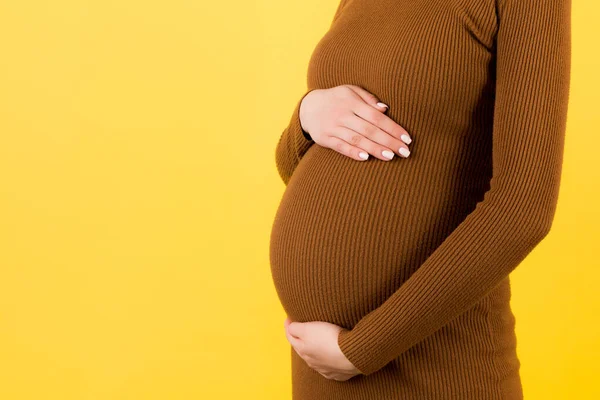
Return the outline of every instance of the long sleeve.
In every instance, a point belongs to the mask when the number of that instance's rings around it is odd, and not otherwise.
[[[493,126],[493,173],[488,190],[472,211],[410,277],[382,304],[363,317],[351,330],[342,329],[337,342],[345,356],[365,375],[375,372],[398,356],[472,307],[513,271],[550,231],[556,208],[561,174],[570,80],[571,32],[571,0],[498,0],[499,24],[496,39],[496,89]]]
[[[278,172],[285,185],[287,185],[296,167],[305,153],[315,143],[307,132],[303,130],[300,121],[299,114],[301,102],[307,94],[315,88],[308,87],[304,92],[296,104],[288,124],[281,134],[275,149],[275,159]],[[331,26],[341,14],[344,7],[350,0],[341,0],[338,5],[331,23]]]
[[[307,136],[309,134],[303,130],[300,121],[299,112],[301,103],[303,99],[310,91],[310,89],[305,91],[300,100],[297,102],[288,125],[284,130],[279,139],[275,152],[275,159],[278,172],[285,185],[287,185],[296,167],[305,153],[315,142]]]

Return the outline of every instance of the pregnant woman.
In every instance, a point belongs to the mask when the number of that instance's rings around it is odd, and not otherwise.
[[[308,68],[308,85],[276,147],[276,166],[286,187],[271,231],[270,260],[275,288],[287,316],[285,331],[291,345],[293,398],[299,400],[481,399],[523,399],[516,346],[515,319],[511,311],[509,275],[549,232],[555,214],[561,173],[570,76],[570,0],[341,0],[330,28],[313,51]]]

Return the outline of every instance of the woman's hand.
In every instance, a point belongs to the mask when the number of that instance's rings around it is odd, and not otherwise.
[[[330,148],[357,160],[366,160],[370,154],[384,161],[392,159],[395,153],[407,158],[410,152],[407,145],[412,141],[408,132],[389,117],[384,114],[388,107],[379,101],[377,97],[359,86],[351,85],[341,85],[327,89],[313,89],[302,100],[299,112],[302,129],[309,133],[314,142],[322,146]]]
[[[361,373],[344,355],[341,351],[338,344],[338,334],[343,328],[339,326],[325,322],[316,321],[301,323],[292,321],[287,317],[284,324],[287,339],[299,356],[303,358],[310,367],[318,372],[326,378],[341,381],[345,381]]]

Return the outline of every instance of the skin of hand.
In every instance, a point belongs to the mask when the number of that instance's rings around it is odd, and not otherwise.
[[[343,328],[337,325],[320,321],[314,321],[301,323],[293,321],[288,317],[284,322],[285,333],[288,341],[293,347],[296,352],[310,367],[318,372],[327,379],[331,379],[339,381],[345,381],[361,373],[345,356],[340,349],[338,343],[338,334]]]
[[[360,161],[366,160],[370,154],[384,161],[390,161],[396,153],[403,157],[407,157],[410,153],[407,144],[411,143],[412,139],[406,130],[385,114],[389,107],[383,103],[373,94],[358,86],[352,85],[342,85],[327,89],[314,89],[304,96],[299,108],[300,123],[303,130],[309,133],[314,142],[322,146],[327,147],[347,156]]]

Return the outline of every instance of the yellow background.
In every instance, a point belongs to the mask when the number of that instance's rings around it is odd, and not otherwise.
[[[201,0],[142,1],[136,0],[100,0],[0,1],[0,356],[0,399],[290,399],[290,347],[284,335],[284,315],[271,281],[268,256],[268,241],[272,219],[284,187],[275,169],[274,147],[306,82],[306,68],[312,49],[329,25],[338,0],[208,2]],[[526,399],[600,399],[600,322],[600,264],[598,257],[600,189],[598,185],[599,112],[598,2],[573,1],[573,53],[571,97],[562,190],[553,231],[513,274],[513,307],[517,320],[518,347]]]

